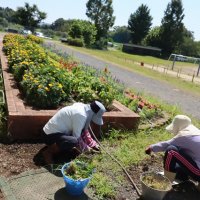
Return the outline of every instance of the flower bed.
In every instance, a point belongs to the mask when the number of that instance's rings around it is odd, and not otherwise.
[[[38,37],[30,36],[25,39],[24,36],[8,34],[3,38],[4,46],[3,48],[8,58],[8,65],[10,70],[13,74],[15,79],[19,84],[22,93],[27,103],[37,108],[46,109],[57,107],[65,102],[69,102],[72,100],[79,101],[87,103],[93,101],[94,99],[99,100],[109,109],[114,99],[116,99],[129,108],[140,115],[142,119],[150,119],[159,115],[161,115],[161,110],[159,107],[148,102],[138,95],[136,95],[129,91],[124,91],[124,88],[117,82],[113,79],[106,66],[105,71],[98,71],[88,66],[85,66],[70,60],[68,55],[67,58],[46,50],[40,45],[37,44],[42,42],[36,38]]]
[[[21,94],[16,84],[16,82],[12,74],[8,72],[7,59],[0,50],[1,58],[1,66],[2,66],[5,89],[6,100],[8,111],[8,132],[12,137],[14,139],[26,140],[27,139],[41,139],[41,131],[46,122],[56,113],[57,109],[37,109],[27,105],[21,98]],[[124,129],[130,130],[137,129],[139,123],[140,117],[129,109],[117,101],[113,101],[112,106],[114,111],[106,112],[103,116],[104,122],[103,129],[107,131],[112,127],[118,129]],[[92,127],[94,131],[95,133],[95,127]]]
[[[28,38],[24,38],[24,36],[10,34],[5,36],[3,41],[4,45],[3,49],[8,59],[8,64],[10,72],[12,72],[21,89],[21,91],[27,103],[38,108],[46,109],[58,107],[62,102],[69,102],[71,98],[76,101],[89,102],[95,99],[97,100],[101,100],[103,104],[107,107],[112,104],[116,91],[116,87],[115,83],[106,72],[98,72],[90,67],[82,65],[66,59],[65,60],[59,56],[47,51],[39,45]]]

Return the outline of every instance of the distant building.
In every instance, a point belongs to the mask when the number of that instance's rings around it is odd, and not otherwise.
[[[123,44],[123,46],[122,51],[128,53],[133,54],[144,55],[155,56],[160,57],[161,55],[161,53],[162,49],[156,47],[146,46],[131,44]]]

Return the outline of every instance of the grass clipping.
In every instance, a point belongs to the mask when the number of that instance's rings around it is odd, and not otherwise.
[[[169,180],[162,176],[158,174],[150,173],[149,174],[145,174],[142,178],[143,183],[149,187],[154,189],[163,191],[167,191],[171,189],[171,184]]]
[[[88,164],[87,166],[85,163],[81,162],[77,162],[71,161],[73,162],[70,162],[69,166],[65,169],[64,174],[69,177],[75,180],[85,179],[86,178],[90,177],[94,169],[94,166]]]

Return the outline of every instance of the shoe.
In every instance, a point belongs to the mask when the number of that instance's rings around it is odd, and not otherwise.
[[[172,184],[174,182],[176,175],[176,173],[172,172],[170,172],[164,169],[164,176],[166,176],[170,181]]]
[[[76,156],[80,155],[81,153],[82,155],[82,151],[77,147],[73,147],[72,149],[72,153]]]
[[[198,182],[196,188],[200,193],[200,182]]]
[[[53,164],[54,162],[54,161],[53,157],[48,148],[42,152],[43,157],[46,164]]]
[[[60,150],[56,143],[53,144],[47,147],[47,149],[42,152],[44,153],[42,153],[46,164],[52,164],[54,163],[54,159],[53,159],[55,155],[59,153],[60,151]]]

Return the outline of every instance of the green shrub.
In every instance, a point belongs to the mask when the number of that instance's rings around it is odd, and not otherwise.
[[[85,46],[89,47],[94,43],[96,39],[96,35],[97,33],[95,25],[88,21],[84,20],[73,20],[73,24],[72,22],[70,29],[68,33],[71,38],[83,38],[84,44]]]
[[[32,67],[25,71],[25,73],[21,82],[21,86],[23,90],[25,96],[28,102],[29,103],[37,107],[42,108],[46,108],[55,107],[59,105],[61,101],[67,100],[71,95],[71,82],[73,78],[73,75],[69,72],[63,69],[54,67],[52,66],[45,66],[43,67]]]
[[[101,38],[94,43],[94,48],[102,50],[105,49],[107,49],[107,41],[108,43],[107,39],[102,37],[103,38]]]
[[[83,38],[68,38],[68,44],[71,45],[81,47],[85,46],[84,45],[84,43]]]
[[[62,88],[63,87],[60,83],[55,81],[55,78],[54,78],[47,74],[37,75],[37,73],[34,74],[34,70],[29,70],[24,76],[21,85],[24,92],[25,97],[28,103],[39,108],[48,108],[57,107],[59,104],[62,98],[62,96],[64,92]]]

